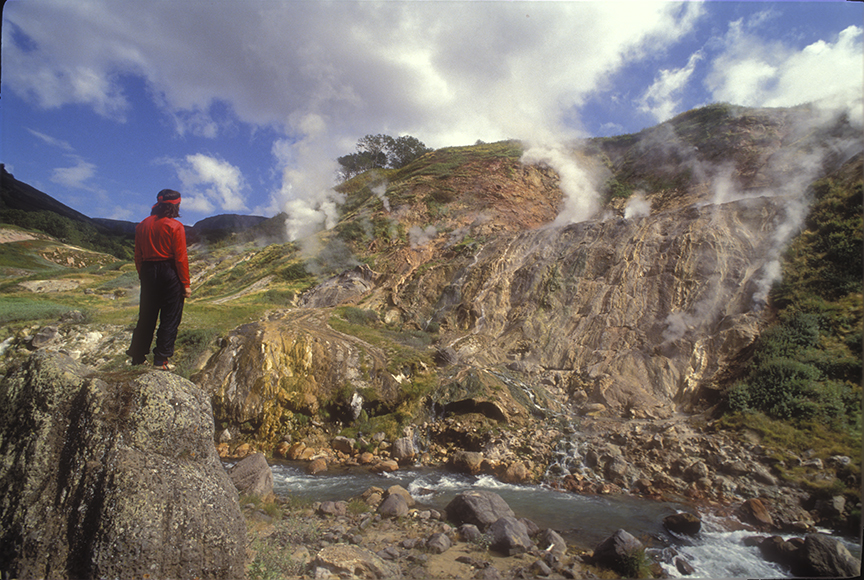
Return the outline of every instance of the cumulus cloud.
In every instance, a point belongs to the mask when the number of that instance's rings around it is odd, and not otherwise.
[[[629,4],[625,12],[616,3],[384,2],[262,2],[222,3],[216,10],[210,2],[150,2],[118,3],[112,0],[84,0],[66,3],[36,0],[7,7],[9,25],[4,28],[4,64],[11,63],[3,80],[13,92],[45,108],[72,103],[89,106],[103,116],[124,120],[130,107],[123,80],[131,76],[143,79],[151,97],[180,134],[216,139],[234,122],[277,130],[274,149],[291,149],[290,155],[275,155],[281,185],[271,193],[270,207],[298,215],[311,211],[326,215],[334,197],[320,190],[331,186],[330,161],[346,152],[345,145],[368,133],[414,134],[433,147],[522,137],[552,148],[579,130],[577,107],[623,65],[671,44],[689,31],[705,10],[701,3],[642,2]],[[198,180],[202,169],[187,159],[185,174],[194,186],[211,185],[193,195],[197,207],[242,208],[236,187],[219,188],[220,179]],[[300,126],[311,118],[326,123],[326,135]],[[306,228],[298,216],[293,227]]]
[[[247,211],[244,192],[246,188],[245,180],[238,168],[227,162],[218,158],[199,153],[187,156],[182,162],[174,162],[178,177],[182,185],[183,204],[191,210],[205,213],[217,210],[231,212]]]
[[[680,97],[692,77],[698,63],[703,57],[702,51],[698,51],[690,56],[686,65],[677,69],[661,69],[654,82],[647,90],[639,101],[639,109],[653,116],[659,123],[667,120],[680,112]]]
[[[73,155],[75,162],[73,166],[54,169],[51,179],[53,182],[76,189],[91,190],[95,189],[89,182],[96,173],[96,166],[93,164]]]
[[[747,106],[781,107],[794,106],[810,102],[830,109],[845,108],[853,112],[859,123],[861,118],[861,88],[864,83],[864,70],[862,66],[862,27],[850,26],[840,32],[833,41],[820,40],[798,50],[778,42],[765,42],[753,32],[753,27],[740,20],[731,25],[724,39],[722,52],[711,64],[711,69],[706,79],[706,85],[716,100]]]

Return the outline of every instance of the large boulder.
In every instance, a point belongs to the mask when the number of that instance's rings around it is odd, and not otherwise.
[[[861,567],[860,561],[856,561],[845,546],[836,539],[823,534],[814,533],[806,536],[802,547],[799,552],[803,568],[803,575],[818,577],[860,577]]]
[[[505,517],[515,517],[514,513],[507,503],[496,493],[484,490],[470,490],[459,494],[446,506],[447,519],[457,526],[465,523],[474,524],[481,530],[485,530],[500,518]]]
[[[513,517],[501,517],[490,526],[489,531],[492,537],[490,549],[505,555],[510,556],[523,553],[533,548],[533,543],[530,538],[525,524]]]
[[[671,532],[677,534],[694,536],[699,533],[701,529],[701,520],[696,514],[682,512],[666,516],[663,521],[664,527]]]
[[[760,529],[769,529],[773,528],[774,524],[773,520],[767,508],[761,500],[757,498],[752,498],[747,500],[736,510],[736,514],[743,522],[751,524]]]
[[[263,453],[254,453],[241,460],[228,470],[228,475],[240,494],[250,496],[259,497],[263,499],[271,499],[274,493],[272,470],[268,464]]]
[[[236,490],[221,464],[213,444],[214,423],[208,396],[192,383],[174,374],[161,372],[95,375],[63,353],[37,352],[0,382],[0,490],[0,571],[18,578],[238,578],[244,576],[245,530]]]
[[[448,467],[457,472],[473,475],[477,475],[481,473],[484,459],[482,453],[469,451],[459,450],[450,457],[448,461]]]
[[[634,566],[644,554],[644,546],[639,540],[623,529],[619,529],[614,534],[603,541],[595,549],[591,561],[595,564],[615,570],[622,574],[628,575],[634,572]]]

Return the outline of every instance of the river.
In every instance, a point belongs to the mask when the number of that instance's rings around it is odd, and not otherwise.
[[[688,505],[648,500],[628,495],[589,496],[560,492],[542,486],[505,484],[490,476],[472,477],[429,468],[415,468],[379,475],[360,469],[346,469],[315,476],[306,475],[303,464],[277,463],[272,466],[275,493],[310,501],[345,500],[359,495],[372,486],[384,488],[398,484],[407,489],[419,504],[442,511],[457,494],[469,489],[482,489],[496,492],[508,503],[518,517],[526,517],[542,528],[556,529],[569,543],[591,549],[618,529],[624,529],[639,539],[657,553],[665,570],[670,577],[681,577],[670,556],[676,552],[689,562],[696,572],[687,578],[777,578],[792,577],[787,571],[763,559],[757,547],[745,547],[742,541],[745,537],[755,535],[750,531],[727,531],[721,520]],[[703,521],[702,530],[697,538],[676,537],[665,530],[662,524],[663,518],[678,511],[690,511],[699,514]],[[847,539],[840,538],[853,554],[860,558],[861,546]]]

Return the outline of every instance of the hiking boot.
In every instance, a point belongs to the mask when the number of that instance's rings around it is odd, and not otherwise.
[[[169,371],[173,372],[175,369],[175,365],[166,360],[167,361],[154,361],[154,367],[158,370]]]

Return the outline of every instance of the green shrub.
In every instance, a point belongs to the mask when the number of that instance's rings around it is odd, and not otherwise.
[[[379,317],[376,311],[363,309],[355,307],[346,307],[342,310],[342,314],[346,321],[352,324],[367,326],[375,326],[379,321]]]

